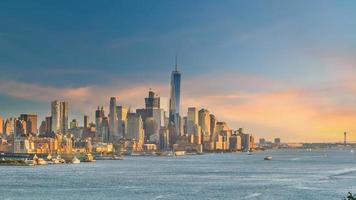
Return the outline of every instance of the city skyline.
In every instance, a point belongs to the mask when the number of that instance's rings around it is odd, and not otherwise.
[[[355,75],[356,63],[354,57],[356,39],[353,32],[356,4],[352,2],[318,1],[308,3],[272,1],[277,3],[260,3],[265,6],[259,6],[252,3],[228,1],[218,7],[209,1],[203,5],[196,2],[162,2],[158,5],[138,1],[121,3],[108,2],[99,6],[91,1],[78,12],[79,3],[72,3],[69,7],[58,2],[54,5],[42,4],[2,2],[0,8],[0,16],[6,20],[0,24],[4,28],[0,32],[0,70],[0,114],[1,118],[16,117],[23,113],[37,113],[39,121],[50,115],[50,102],[56,99],[69,102],[69,121],[74,118],[82,125],[82,116],[87,114],[92,122],[97,106],[104,106],[105,111],[109,114],[109,97],[117,97],[118,104],[142,109],[147,92],[150,87],[161,96],[169,97],[169,74],[174,68],[174,56],[179,57],[179,68],[183,75],[181,90],[181,111],[185,116],[188,107],[206,108],[234,128],[242,127],[257,136],[267,138],[282,137],[284,141],[341,141],[343,132],[348,131],[350,140],[356,140],[356,114]],[[36,12],[47,15],[47,20],[32,14]],[[19,9],[14,18],[13,12],[11,8]],[[259,14],[251,16],[249,10]],[[130,11],[122,12],[128,6]],[[168,14],[174,9],[173,15]]]

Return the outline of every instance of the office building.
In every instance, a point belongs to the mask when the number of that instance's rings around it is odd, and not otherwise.
[[[129,110],[129,111],[127,114],[126,127],[125,125],[126,130],[125,131],[126,135],[126,139],[131,140],[135,140],[138,145],[139,146],[143,146],[144,142],[144,134],[143,123],[142,119],[140,115]]]
[[[209,142],[210,140],[210,113],[209,111],[205,109],[201,109],[198,113],[198,123],[201,128],[201,130],[203,142]]]
[[[181,78],[181,74],[178,70],[177,60],[176,59],[175,70],[173,70],[171,74],[170,95],[169,119],[170,123],[174,123],[175,130],[171,130],[169,134],[172,138],[176,138],[180,136],[181,135],[181,131],[180,129],[181,125],[180,118],[180,108]],[[171,124],[171,128],[172,126],[174,124]]]
[[[63,134],[67,133],[68,129],[68,102],[63,102],[55,100],[51,104],[51,116],[52,118],[51,123],[52,121],[51,127],[51,131],[55,132],[53,133],[58,133]]]
[[[109,115],[109,129],[110,135],[109,133],[110,140],[111,142],[115,142],[119,139],[118,130],[118,123],[117,110],[116,97],[112,97],[110,98]]]
[[[118,132],[119,138],[121,138],[125,137],[125,123],[127,116],[127,108],[125,106],[121,105],[119,106],[117,106],[118,125]]]

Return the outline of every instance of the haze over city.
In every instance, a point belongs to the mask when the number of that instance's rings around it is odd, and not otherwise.
[[[208,1],[160,1],[156,4],[146,1],[71,2],[56,2],[38,1],[34,2],[2,1],[0,7],[0,41],[0,115],[5,118],[25,113],[37,113],[39,120],[50,114],[50,102],[56,99],[68,101],[70,105],[69,118],[81,119],[83,115],[89,115],[93,122],[95,109],[100,105],[106,105],[105,110],[109,109],[109,97],[116,96],[120,104],[137,108],[143,107],[145,98],[150,87],[162,97],[169,97],[169,76],[175,65],[175,56],[178,56],[178,68],[182,74],[181,99],[181,112],[185,113],[190,106],[208,109],[235,128],[242,127],[255,136],[269,138],[282,137],[284,141],[304,141],[333,142],[342,140],[344,131],[349,132],[349,140],[356,140],[356,84],[355,36],[356,3],[352,1],[225,1],[222,5]]]

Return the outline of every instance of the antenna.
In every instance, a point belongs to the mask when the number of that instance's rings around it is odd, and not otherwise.
[[[175,58],[175,71],[178,71],[177,56],[176,55]]]

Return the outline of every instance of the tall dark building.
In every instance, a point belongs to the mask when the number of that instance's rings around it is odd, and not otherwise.
[[[154,95],[156,94],[151,90],[150,89],[149,94],[147,98],[145,98],[145,105],[146,109],[149,109],[160,108],[160,98]]]
[[[169,110],[170,114],[170,118],[176,114],[180,115],[179,114],[180,108],[180,98],[181,74],[178,70],[177,62],[176,61],[175,70],[172,71],[171,76],[170,95],[170,106]],[[172,119],[171,120],[172,122]]]
[[[178,70],[177,59],[176,60],[175,66],[175,70],[173,70],[171,74],[170,95],[170,99],[169,118],[169,122],[174,124],[175,129],[169,129],[170,133],[169,133],[171,138],[176,138],[181,134],[180,125],[180,123],[181,125],[179,111],[180,113],[180,99],[181,79],[181,74]]]
[[[84,129],[90,128],[89,127],[89,119],[87,115],[84,115]]]
[[[36,135],[38,131],[37,130],[37,115],[33,114],[21,114],[20,117],[21,120],[26,121],[26,133],[29,134],[31,133],[32,134]]]

